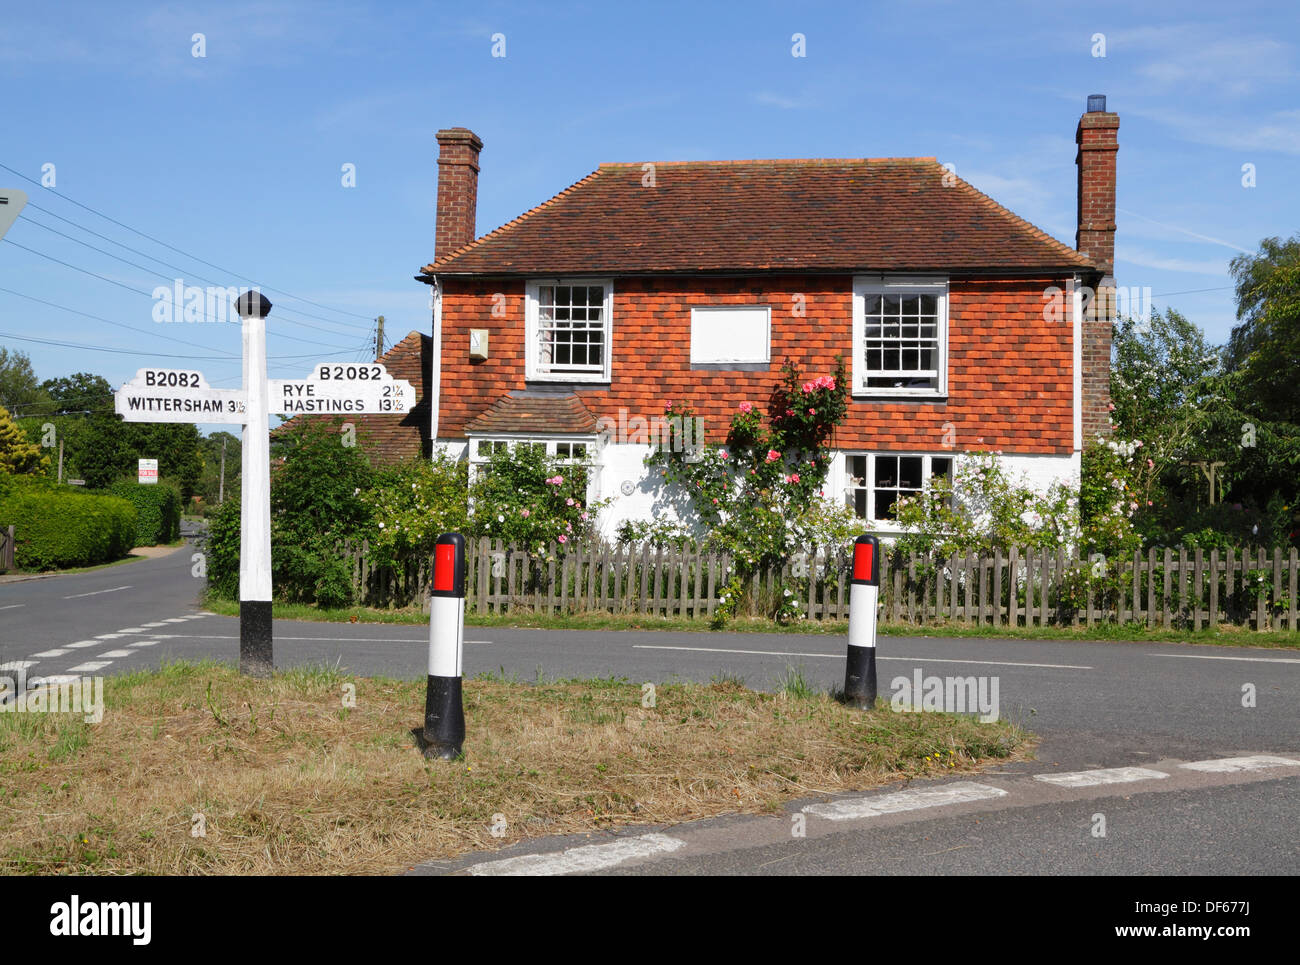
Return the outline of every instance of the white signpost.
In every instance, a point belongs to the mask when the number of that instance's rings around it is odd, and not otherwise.
[[[138,484],[156,484],[158,481],[158,459],[143,459],[138,459]]]
[[[318,364],[307,378],[298,380],[268,380],[266,364],[266,318],[272,306],[268,299],[254,289],[239,296],[235,307],[242,320],[243,388],[236,390],[213,389],[195,369],[142,369],[116,393],[116,411],[128,421],[151,422],[235,423],[243,425],[241,508],[240,595],[240,670],[254,676],[270,676],[273,664],[271,609],[270,472],[268,419],[270,414],[401,414],[415,406],[415,391],[407,380],[394,380],[380,363]]]

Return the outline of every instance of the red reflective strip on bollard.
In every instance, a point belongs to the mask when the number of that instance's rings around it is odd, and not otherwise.
[[[852,579],[857,580],[869,581],[872,577],[873,569],[873,558],[874,546],[869,543],[860,543],[855,545],[853,574]]]
[[[452,591],[454,587],[454,579],[456,567],[455,554],[456,546],[447,544],[435,546],[435,568],[433,584],[433,589],[440,591]]]

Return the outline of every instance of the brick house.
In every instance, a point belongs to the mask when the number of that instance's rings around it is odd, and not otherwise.
[[[590,497],[614,499],[601,524],[606,535],[623,519],[647,519],[668,511],[667,500],[644,464],[646,442],[610,428],[661,415],[667,399],[687,401],[703,420],[706,441],[721,441],[741,400],[765,406],[787,357],[809,378],[832,373],[842,355],[852,384],[848,415],[833,437],[834,457],[825,488],[887,534],[894,500],[922,488],[969,453],[990,449],[1037,486],[1077,479],[1083,443],[1108,430],[1110,325],[1104,312],[1084,313],[1084,291],[1112,292],[1118,116],[1095,96],[1077,125],[1078,233],[1071,249],[977,191],[931,158],[640,163],[603,163],[596,171],[500,228],[475,239],[475,215],[481,139],[462,127],[437,132],[440,146],[435,257],[416,277],[433,287],[432,369],[428,386],[433,444],[473,463],[512,441],[541,443],[558,456],[592,465]]]

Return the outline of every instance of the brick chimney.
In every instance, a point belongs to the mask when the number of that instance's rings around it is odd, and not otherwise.
[[[1118,148],[1117,134],[1120,124],[1118,114],[1107,112],[1105,95],[1089,95],[1086,113],[1080,118],[1076,132],[1077,154],[1077,221],[1076,248],[1096,264],[1099,273],[1084,282],[1097,292],[1082,324],[1083,440],[1085,446],[1094,442],[1098,435],[1110,435],[1109,390],[1112,322],[1115,312],[1114,243],[1116,227],[1116,159]]]
[[[435,260],[456,250],[475,240],[477,188],[479,169],[479,155],[483,145],[482,140],[469,129],[458,127],[438,131],[436,136],[440,147],[436,215]]]

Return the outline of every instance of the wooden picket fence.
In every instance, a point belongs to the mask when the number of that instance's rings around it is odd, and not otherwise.
[[[1080,558],[1063,550],[1018,549],[958,553],[941,562],[882,553],[880,620],[896,624],[956,623],[995,626],[1054,626],[1138,623],[1149,627],[1199,629],[1229,622],[1258,629],[1300,629],[1296,607],[1300,565],[1295,548],[1207,550],[1181,548],[1141,551],[1123,559]],[[737,571],[729,554],[693,544],[552,544],[542,553],[484,538],[467,540],[467,611],[476,614],[609,612],[695,619],[712,619]],[[826,551],[811,547],[777,566],[750,575],[744,583],[745,614],[772,616],[780,609],[796,619],[838,620],[848,618],[848,546]],[[369,566],[365,543],[350,553],[358,602],[378,606],[427,608],[432,558],[415,556],[396,568]]]
[[[11,525],[0,530],[0,574],[15,567],[15,527]]]

